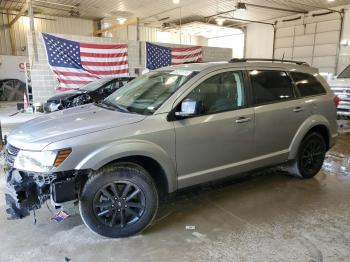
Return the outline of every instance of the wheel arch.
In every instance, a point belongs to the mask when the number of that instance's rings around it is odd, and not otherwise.
[[[153,143],[146,141],[125,141],[118,143],[113,143],[96,150],[85,157],[75,168],[76,170],[85,169],[97,170],[110,164],[124,162],[131,162],[140,165],[148,171],[154,180],[161,193],[171,193],[177,189],[177,174],[175,165],[170,157],[164,149]]]
[[[332,143],[331,141],[332,137],[330,129],[330,124],[326,118],[320,115],[316,115],[309,118],[301,125],[293,139],[291,144],[289,148],[289,155],[288,159],[291,160],[296,158],[298,151],[300,145],[305,136],[313,132],[316,132],[322,135],[326,142],[327,150],[329,149]]]

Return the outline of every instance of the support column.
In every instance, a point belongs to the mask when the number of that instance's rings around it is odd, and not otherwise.
[[[32,0],[29,0],[28,3],[28,16],[30,20],[30,32],[32,37],[32,41],[34,53],[34,57],[35,61],[38,61],[38,50],[37,46],[35,30],[34,17],[32,4]]]

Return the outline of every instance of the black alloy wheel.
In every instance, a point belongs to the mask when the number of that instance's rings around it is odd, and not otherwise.
[[[158,206],[158,194],[157,189],[153,180],[149,173],[141,166],[133,163],[125,162],[104,167],[93,173],[85,184],[81,193],[79,205],[81,217],[86,226],[94,232],[105,237],[118,238],[131,236],[139,233],[152,224],[157,212]]]
[[[110,227],[118,226],[122,228],[127,227],[132,224],[137,222],[143,214],[146,206],[145,196],[141,189],[137,185],[127,181],[118,181],[116,182],[109,183],[96,192],[93,204],[93,210],[98,220],[103,224]]]
[[[305,138],[302,143],[298,156],[298,168],[301,175],[305,178],[309,178],[315,176],[319,172],[322,167],[325,158],[326,150],[326,146],[324,138],[320,134],[316,133],[312,133]]]

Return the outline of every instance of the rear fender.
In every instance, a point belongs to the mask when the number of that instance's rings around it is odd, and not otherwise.
[[[326,127],[328,131],[329,139],[331,140],[332,138],[331,134],[330,133],[330,124],[328,120],[325,117],[321,115],[313,115],[306,119],[300,127],[295,135],[289,148],[289,155],[288,160],[296,159],[299,147],[303,139],[310,130],[314,127],[320,125],[322,125]],[[328,141],[331,146],[332,142],[332,141]]]

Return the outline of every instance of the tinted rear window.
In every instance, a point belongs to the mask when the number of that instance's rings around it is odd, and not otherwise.
[[[290,78],[286,72],[276,71],[262,71],[254,70],[250,72],[250,76],[256,104],[261,104],[277,102],[294,98],[293,86]]]
[[[303,73],[296,72],[292,72],[291,75],[301,96],[310,96],[314,95],[325,94],[326,92],[324,88],[321,83],[317,80],[317,78],[312,75]]]

